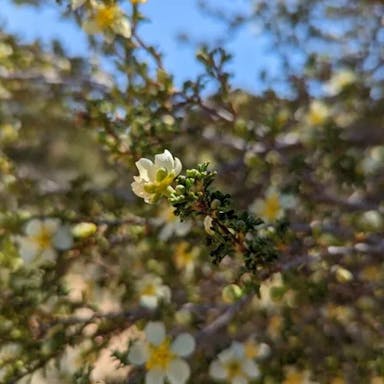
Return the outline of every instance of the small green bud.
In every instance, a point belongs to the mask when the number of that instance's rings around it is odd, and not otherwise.
[[[332,267],[332,270],[335,274],[336,278],[339,283],[346,283],[352,280],[353,278],[353,274],[348,270],[340,266],[336,265]]]
[[[217,209],[220,205],[221,204],[219,200],[218,199],[214,199],[211,203],[211,208],[213,209]]]
[[[76,224],[72,229],[72,233],[74,237],[81,238],[86,238],[92,235],[97,231],[97,227],[94,223],[86,222],[81,222],[83,223]]]
[[[185,193],[185,188],[184,186],[179,184],[180,185],[177,185],[175,189],[177,194],[181,194],[180,195]]]
[[[238,300],[242,297],[243,293],[243,291],[239,285],[235,284],[230,284],[226,286],[225,286],[222,291],[222,298],[224,302],[228,303],[232,303]]]
[[[187,188],[191,188],[195,180],[191,178],[187,178],[185,182]]]
[[[195,178],[199,177],[200,173],[195,169],[189,169],[185,171],[187,172],[186,173],[187,177],[191,178]]]

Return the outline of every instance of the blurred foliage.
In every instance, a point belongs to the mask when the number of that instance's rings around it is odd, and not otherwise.
[[[228,28],[218,46],[208,40],[196,49],[196,59],[201,65],[201,73],[178,86],[163,64],[161,51],[143,40],[138,26],[146,20],[139,3],[104,1],[61,1],[53,5],[64,17],[76,21],[80,28],[93,17],[104,28],[88,37],[93,57],[70,57],[56,40],[48,48],[37,42],[28,45],[4,30],[0,31],[0,375],[0,383],[143,383],[146,369],[129,366],[129,352],[136,339],[144,338],[141,331],[150,320],[164,321],[173,336],[187,330],[198,343],[189,361],[192,383],[217,383],[211,373],[218,355],[236,341],[241,343],[245,359],[258,363],[260,377],[243,375],[244,382],[272,384],[321,383],[384,384],[384,47],[384,2],[372,0],[249,1],[249,13],[229,13],[199,1],[202,11]],[[252,93],[233,87],[227,40],[246,25],[254,25],[268,38],[281,70],[276,77],[267,69],[259,75],[260,89]],[[146,204],[132,193],[130,184],[137,173],[134,163],[142,157],[150,159],[167,148],[183,162],[183,173],[174,180],[172,193],[155,204]],[[51,244],[54,259],[44,259],[41,254],[29,260],[21,244],[34,240],[42,247],[52,240],[48,227],[54,218],[61,228],[72,231],[73,244],[64,246],[62,238]],[[130,24],[131,38],[113,32],[123,16]],[[99,11],[114,4],[122,7],[117,19]],[[17,4],[46,5],[44,1],[13,1]],[[262,344],[269,353],[256,353]],[[105,59],[113,69],[104,70]],[[156,304],[148,308],[148,297]]]

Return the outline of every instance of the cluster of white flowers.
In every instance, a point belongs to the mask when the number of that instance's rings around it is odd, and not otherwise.
[[[139,159],[136,163],[136,165],[139,171],[139,176],[134,177],[135,181],[131,184],[133,192],[138,196],[143,198],[146,203],[154,203],[162,196],[166,195],[170,186],[173,181],[180,173],[182,168],[182,164],[178,158],[174,158],[168,150],[166,150],[161,154],[156,154],[154,164],[151,160],[144,158]]]
[[[19,246],[20,255],[26,264],[36,260],[47,261],[54,261],[57,256],[57,250],[67,250],[71,248],[73,244],[73,238],[69,227],[62,225],[59,219],[32,219],[26,224],[24,232],[25,236],[20,237],[17,239]]]
[[[184,384],[190,376],[190,367],[183,358],[192,354],[195,349],[195,341],[193,337],[187,333],[179,334],[173,342],[166,335],[164,324],[160,322],[149,322],[144,330],[145,334],[145,340],[136,342],[130,349],[128,356],[128,360],[135,365],[144,365],[147,371],[145,379],[145,384],[163,384],[166,379],[171,384]]]

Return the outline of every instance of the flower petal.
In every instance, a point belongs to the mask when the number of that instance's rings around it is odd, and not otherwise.
[[[60,220],[56,219],[45,219],[42,223],[42,225],[46,231],[47,230],[50,233],[55,233],[59,228],[60,224]]]
[[[260,376],[260,372],[258,367],[256,363],[253,361],[249,359],[247,359],[242,362],[242,368],[245,373],[251,378],[256,378]]]
[[[154,309],[157,308],[158,304],[158,297],[153,295],[142,295],[140,298],[140,304],[145,307],[150,309]]]
[[[183,333],[183,334],[178,335],[174,342],[172,344],[171,348],[172,352],[179,356],[184,357],[189,356],[195,349],[195,340],[191,335],[187,333]]]
[[[26,235],[30,236],[34,236],[41,232],[41,229],[43,224],[41,220],[36,219],[32,219],[26,224],[25,229],[24,231]]]
[[[38,247],[36,243],[32,241],[27,238],[20,238],[19,240],[18,238],[19,249],[19,253],[25,264],[26,263],[30,263],[35,257],[38,253]]]
[[[98,24],[97,24],[95,20],[89,19],[90,20],[86,20],[82,23],[82,27],[85,32],[89,34],[95,34],[100,32],[100,28]]]
[[[221,380],[219,379],[225,379],[227,375],[226,376],[226,371],[223,366],[219,361],[214,361],[210,364],[209,371],[209,375],[215,379]]]
[[[155,166],[159,168],[165,168],[169,173],[173,171],[175,167],[175,163],[172,155],[168,150],[164,150],[163,154],[159,154],[155,155]]]
[[[184,384],[188,379],[190,375],[190,368],[189,366],[184,360],[180,359],[174,359],[170,364],[167,371],[167,377],[170,383],[171,384]]]
[[[51,248],[44,249],[41,254],[41,259],[45,261],[49,261],[53,262],[56,260],[57,256],[57,255],[56,251],[53,248],[49,247]]]
[[[56,233],[53,239],[53,243],[56,249],[62,250],[66,250],[71,248],[73,244],[73,238],[70,231],[69,227],[65,226],[63,226],[59,228],[59,229]]]
[[[165,373],[159,370],[154,369],[147,372],[145,379],[145,384],[163,384],[164,382],[165,377]]]
[[[126,38],[130,38],[131,36],[131,27],[129,21],[125,18],[123,17],[117,20],[116,20],[112,27],[114,32]]]
[[[164,285],[158,288],[158,296],[164,300],[164,301],[169,302],[171,298],[171,291],[169,287]]]
[[[225,363],[234,359],[238,360],[242,360],[244,357],[244,348],[242,344],[238,342],[233,342],[229,349],[228,348],[222,351],[218,356],[219,361],[223,363]]]
[[[245,377],[241,376],[237,376],[233,378],[231,384],[248,384],[248,380]]]
[[[144,158],[140,158],[135,164],[139,171],[140,177],[146,181],[150,181],[151,180],[150,177],[151,170],[153,167],[153,163],[151,160]]]
[[[138,196],[142,198],[144,198],[147,194],[144,190],[144,184],[141,183],[136,180],[132,184],[131,182],[131,187],[134,193]]]
[[[164,341],[165,337],[165,328],[163,323],[161,322],[149,322],[144,329],[148,342],[154,345],[159,345]]]
[[[135,365],[140,365],[144,364],[147,359],[148,355],[147,349],[144,343],[140,342],[136,342],[129,350],[128,358],[129,362]]]
[[[182,164],[180,160],[176,157],[175,158],[175,164],[174,168],[175,176],[178,176],[180,173],[182,169]]]
[[[264,358],[269,356],[271,352],[271,347],[267,344],[265,343],[261,343],[259,346],[258,356],[256,357],[260,358]]]

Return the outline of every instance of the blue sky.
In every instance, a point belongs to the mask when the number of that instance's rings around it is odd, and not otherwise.
[[[167,68],[175,77],[177,83],[190,78],[200,71],[199,65],[194,58],[194,47],[180,43],[176,38],[179,33],[186,32],[192,37],[193,41],[202,41],[220,36],[225,32],[223,25],[201,13],[196,5],[196,0],[148,0],[147,4],[142,5],[142,11],[151,20],[142,27],[142,34],[149,43],[159,46],[165,57],[165,64]],[[54,0],[47,0],[51,5],[38,10],[30,6],[18,6],[12,5],[10,0],[1,0],[0,21],[5,26],[6,30],[16,33],[24,40],[30,41],[37,38],[41,39],[46,42],[53,38],[58,38],[63,42],[64,46],[71,54],[78,55],[87,51],[87,45],[85,36],[74,24],[61,19]],[[256,24],[244,26],[231,40],[227,47],[234,56],[231,68],[235,74],[234,81],[235,86],[257,91],[260,87],[256,75],[261,69],[268,68],[269,72],[278,71],[278,65],[268,45],[268,41],[265,36],[256,33],[257,28]],[[251,0],[209,0],[209,4],[230,10],[250,11]]]

